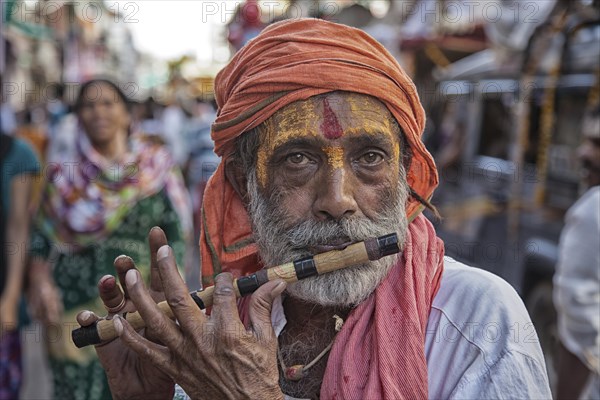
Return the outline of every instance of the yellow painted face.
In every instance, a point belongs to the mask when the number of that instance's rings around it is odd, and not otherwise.
[[[342,146],[331,146],[322,148],[323,152],[326,154],[328,163],[333,170],[343,168],[344,164],[344,152]]]
[[[399,128],[394,123],[390,112],[381,102],[370,96],[355,93],[341,92],[334,92],[324,95],[312,97],[306,100],[294,102],[279,110],[258,128],[261,136],[257,164],[257,174],[260,185],[264,188],[269,178],[269,169],[273,155],[277,149],[285,145],[310,138],[316,143],[320,143],[320,149],[332,171],[338,169],[343,168],[348,159],[343,143],[343,138],[363,138],[370,135],[386,136],[392,145],[392,162],[399,162],[400,151],[399,144]]]

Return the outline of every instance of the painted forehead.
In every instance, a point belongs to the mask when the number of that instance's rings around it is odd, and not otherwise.
[[[279,110],[261,126],[262,139],[261,143],[273,149],[286,142],[295,138],[311,136],[334,140],[346,135],[385,133],[397,133],[392,115],[382,102],[370,96],[353,93],[334,93],[315,97],[293,103]]]
[[[326,154],[328,163],[332,169],[337,169],[343,167],[345,157],[343,147],[337,140],[343,137],[362,137],[362,141],[366,135],[388,136],[393,147],[394,161],[399,162],[399,143],[397,139],[400,133],[398,125],[394,123],[392,115],[383,103],[372,97],[354,93],[338,92],[315,97],[293,103],[281,109],[259,127],[261,141],[258,152],[257,172],[260,184],[264,187],[267,181],[268,173],[268,163],[275,151],[283,145],[295,139],[315,137],[321,144],[321,150]]]

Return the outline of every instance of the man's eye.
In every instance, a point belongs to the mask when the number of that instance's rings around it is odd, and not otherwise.
[[[287,155],[286,161],[287,161],[293,164],[300,165],[305,164],[309,162],[309,159],[304,155],[300,153],[295,153],[288,156]]]
[[[380,154],[376,152],[368,152],[359,158],[359,162],[360,161],[367,164],[376,164],[382,161],[383,161],[383,156]]]

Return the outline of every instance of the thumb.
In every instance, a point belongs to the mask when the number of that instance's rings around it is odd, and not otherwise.
[[[76,319],[80,326],[84,327],[87,326],[91,325],[95,322],[96,322],[101,319],[94,313],[90,311],[86,310],[79,312],[76,317]]]
[[[273,281],[269,282],[258,288],[251,298],[249,308],[249,315],[253,331],[260,339],[272,336],[273,332],[271,321],[271,314],[273,301],[284,291],[287,285],[284,281],[278,279]]]

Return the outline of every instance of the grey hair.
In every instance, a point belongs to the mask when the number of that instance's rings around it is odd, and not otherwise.
[[[232,156],[236,165],[244,171],[250,171],[256,169],[257,155],[260,144],[259,128],[255,128],[242,134],[237,140],[235,144],[235,150]]]

